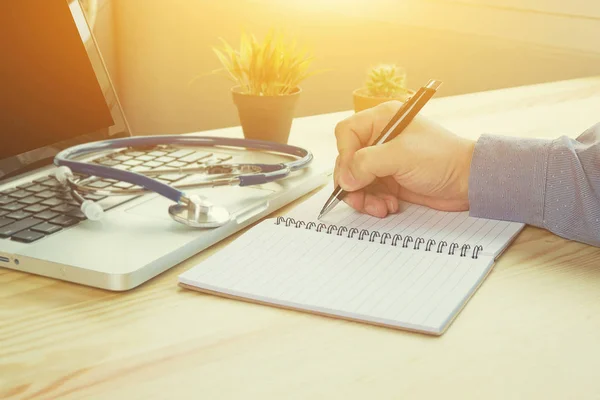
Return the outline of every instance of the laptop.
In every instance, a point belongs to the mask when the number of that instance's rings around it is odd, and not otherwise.
[[[0,48],[4,56],[0,68],[0,137],[0,267],[114,291],[124,291],[134,288],[325,183],[330,172],[315,159],[310,166],[281,181],[253,187],[221,187],[187,191],[204,196],[213,203],[227,208],[232,217],[230,222],[218,228],[190,228],[171,219],[168,213],[169,200],[152,193],[136,196],[105,196],[94,194],[85,196],[101,205],[105,211],[101,221],[87,220],[69,191],[54,178],[53,158],[60,150],[77,144],[132,135],[118,98],[81,6],[77,0],[50,0],[42,2],[18,1],[3,2],[0,6]],[[88,161],[113,167],[137,171],[234,162],[284,162],[283,156],[261,152],[214,148],[183,148],[160,146],[155,148],[126,149],[95,155]],[[127,183],[92,177],[90,185],[99,189],[115,187],[125,189],[133,186]],[[170,174],[158,178],[173,185],[194,180],[193,176]]]

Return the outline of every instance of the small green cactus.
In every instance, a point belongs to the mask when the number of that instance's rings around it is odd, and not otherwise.
[[[375,97],[383,97],[392,98],[400,95],[406,93],[406,75],[404,70],[392,64],[388,65],[383,64],[372,68],[369,72],[366,84],[366,88],[369,95]]]

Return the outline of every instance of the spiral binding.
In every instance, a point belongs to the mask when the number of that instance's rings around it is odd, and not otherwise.
[[[444,253],[446,247],[448,256],[457,254],[461,257],[467,257],[468,253],[471,248],[469,244],[460,245],[454,242],[449,244],[443,240],[438,243],[433,239],[427,239],[420,237],[413,238],[412,236],[408,235],[403,236],[399,234],[382,233],[376,230],[370,231],[366,229],[348,228],[332,224],[328,226],[322,223],[298,221],[290,217],[277,217],[275,225],[285,224],[285,226],[293,226],[297,228],[311,229],[328,234],[341,236],[345,235],[349,238],[358,238],[358,240],[367,240],[370,242],[378,242],[381,244],[389,244],[393,246],[400,246],[403,248],[407,248],[411,247],[416,250],[420,250],[422,245],[425,252],[435,251],[437,253]],[[477,244],[470,253],[472,259],[477,259],[479,255],[483,250],[483,246]]]

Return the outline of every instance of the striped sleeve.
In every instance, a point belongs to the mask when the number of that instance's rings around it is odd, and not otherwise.
[[[477,142],[472,160],[469,187],[470,212],[471,216],[521,222],[546,229],[562,237],[600,247],[600,123],[583,132],[576,140],[565,136],[552,140],[530,139],[484,135]]]

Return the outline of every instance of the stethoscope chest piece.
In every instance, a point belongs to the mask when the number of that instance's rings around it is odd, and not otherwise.
[[[226,208],[214,205],[205,199],[195,195],[183,198],[179,203],[169,206],[169,215],[176,221],[188,226],[196,228],[213,228],[225,225],[231,218],[230,214]]]

